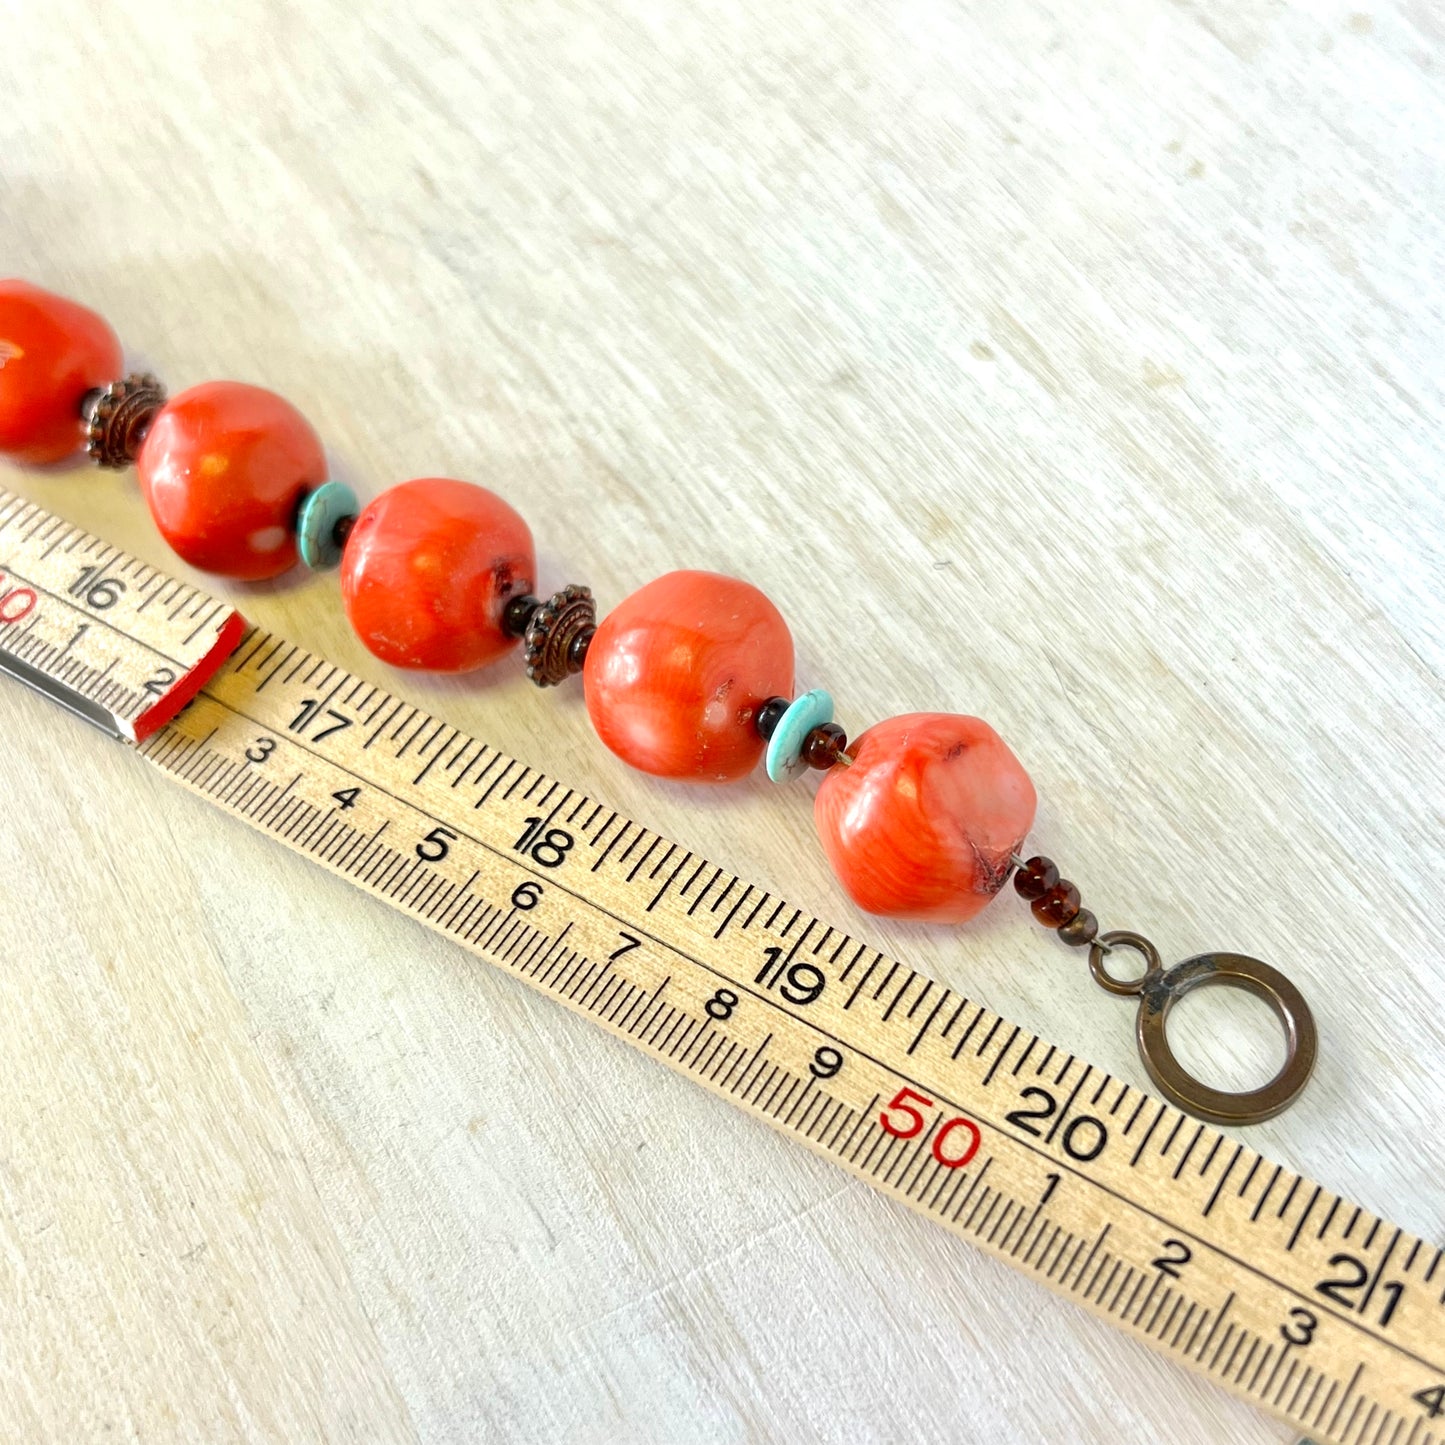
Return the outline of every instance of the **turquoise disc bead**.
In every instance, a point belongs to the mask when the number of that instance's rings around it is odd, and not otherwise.
[[[807,770],[808,765],[802,755],[803,746],[809,734],[814,728],[833,721],[834,701],[825,689],[814,689],[794,700],[780,719],[768,742],[765,761],[769,778],[776,783],[791,781]]]
[[[342,549],[335,537],[336,527],[344,518],[356,518],[359,509],[356,495],[348,485],[334,481],[327,481],[304,497],[297,518],[297,546],[302,561],[310,568],[317,570],[335,567],[341,561]]]

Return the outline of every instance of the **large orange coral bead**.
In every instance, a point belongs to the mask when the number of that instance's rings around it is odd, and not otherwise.
[[[117,380],[121,375],[122,349],[114,332],[99,315],[76,303],[18,279],[0,280],[0,452],[35,465],[60,461],[82,448],[85,438],[80,405],[87,392]]]
[[[977,914],[1001,888],[1010,871],[1009,856],[1019,848],[1032,823],[1036,807],[1036,791],[1021,764],[990,725],[973,717],[923,712],[892,718],[865,731],[849,748],[852,766],[836,766],[827,773],[815,799],[815,821],[822,844],[836,875],[859,906],[872,913],[910,920],[959,923]]]
[[[139,483],[157,526],[169,545],[187,562],[203,570],[247,581],[276,577],[297,562],[294,525],[303,495],[326,479],[326,459],[319,438],[301,413],[279,395],[253,385],[217,380],[184,390],[164,405],[154,417],[135,461]]]
[[[466,671],[492,662],[519,641],[503,627],[507,601],[530,592],[536,574],[533,541],[525,520],[501,497],[473,483],[443,478],[421,478],[401,483],[380,494],[360,514],[346,540],[341,569],[342,596],[350,623],[369,650],[392,666],[448,672]]]
[[[738,579],[702,571],[677,571],[657,578],[629,596],[600,623],[587,652],[583,675],[587,708],[597,734],[612,751],[638,770],[670,778],[722,782],[742,777],[756,766],[766,745],[755,725],[757,711],[770,697],[792,693],[794,655],[791,634],[779,611],[760,590]]]

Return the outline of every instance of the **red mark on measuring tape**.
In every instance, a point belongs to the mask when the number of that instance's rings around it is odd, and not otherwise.
[[[958,1116],[945,1121],[933,1138],[931,1151],[937,1163],[947,1168],[961,1168],[973,1159],[982,1143],[979,1127],[966,1117]],[[903,1139],[915,1138],[925,1128],[925,1117],[915,1105],[932,1110],[935,1102],[910,1088],[904,1087],[879,1115],[879,1123],[885,1132]],[[967,1138],[955,1141],[947,1150],[944,1146],[956,1130],[963,1130]],[[894,1115],[903,1115],[904,1123],[895,1122]]]
[[[167,681],[166,690],[160,692],[156,702],[136,717],[133,727],[135,742],[140,743],[177,715],[196,695],[240,644],[246,624],[240,614],[233,611],[219,629],[216,640],[205,656],[180,678]]]
[[[956,1117],[944,1123],[934,1138],[931,1152],[941,1165],[950,1168],[958,1168],[968,1163],[976,1155],[981,1143],[980,1130],[974,1122],[964,1117]],[[945,1140],[956,1129],[965,1130],[967,1137],[961,1146],[962,1152],[953,1157],[948,1157],[944,1151]]]
[[[36,593],[29,587],[9,588],[0,594],[0,624],[17,622],[30,614],[38,603]],[[4,587],[5,577],[0,573],[0,587]]]

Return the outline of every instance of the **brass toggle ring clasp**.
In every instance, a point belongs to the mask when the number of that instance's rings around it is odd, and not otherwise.
[[[1124,930],[1103,934],[1090,949],[1090,969],[1097,983],[1113,994],[1140,996],[1135,1035],[1142,1060],[1152,1081],[1171,1102],[1210,1122],[1228,1125],[1253,1124],[1277,1115],[1291,1104],[1306,1085],[1314,1069],[1318,1047],[1316,1024],[1303,995],[1281,972],[1258,959],[1234,953],[1208,953],[1192,957],[1164,971],[1156,948],[1144,937]],[[1272,1080],[1255,1090],[1232,1092],[1216,1089],[1193,1076],[1178,1062],[1167,1040],[1167,1022],[1171,1009],[1190,992],[1209,986],[1235,987],[1265,1000],[1285,1030],[1286,1062]],[[1142,953],[1146,965],[1144,973],[1131,980],[1117,980],[1104,971],[1105,954],[1123,946]]]

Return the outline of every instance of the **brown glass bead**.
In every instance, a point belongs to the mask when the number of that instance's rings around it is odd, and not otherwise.
[[[1040,898],[1032,902],[1032,911],[1038,922],[1049,928],[1057,928],[1070,921],[1080,912],[1080,894],[1076,886],[1067,880],[1061,880]]]
[[[1098,922],[1096,916],[1088,909],[1082,908],[1070,919],[1058,927],[1058,936],[1063,942],[1073,947],[1080,947],[1093,943],[1098,933]]]
[[[589,648],[597,630],[596,625],[588,625],[579,630],[570,642],[567,653],[569,670],[572,673],[582,672]]]
[[[1019,896],[1031,902],[1041,898],[1060,881],[1059,870],[1052,860],[1042,856],[1035,856],[1025,861],[1014,875],[1014,887]]]
[[[755,728],[764,741],[770,739],[790,704],[790,699],[776,696],[768,699],[761,705],[755,717]]]
[[[847,743],[847,737],[843,728],[835,723],[826,723],[813,728],[804,740],[802,751],[803,759],[813,768],[825,770],[836,764]]]
[[[522,637],[526,632],[533,615],[542,604],[539,598],[529,593],[524,595],[513,597],[505,604],[502,615],[502,630],[509,637]]]

